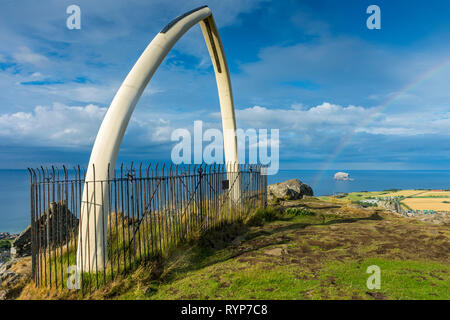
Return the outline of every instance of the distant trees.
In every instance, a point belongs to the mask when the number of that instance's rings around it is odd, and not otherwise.
[[[0,240],[0,250],[6,250],[11,248],[11,241],[9,240]]]

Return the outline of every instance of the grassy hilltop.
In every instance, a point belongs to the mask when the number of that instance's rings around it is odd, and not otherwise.
[[[76,293],[68,291],[61,292],[36,289],[29,283],[20,295],[20,299],[47,299],[52,298],[83,299],[450,299],[450,231],[447,225],[435,225],[397,216],[377,208],[362,208],[354,205],[345,200],[326,198],[310,198],[301,200],[282,202],[280,206],[258,211],[254,217],[244,223],[234,224],[222,230],[213,231],[200,236],[198,244],[186,244],[173,252],[164,267],[153,265],[143,266],[134,273],[117,280],[106,287],[83,297]],[[381,267],[381,289],[369,290],[365,284],[369,275],[365,271],[370,264]]]

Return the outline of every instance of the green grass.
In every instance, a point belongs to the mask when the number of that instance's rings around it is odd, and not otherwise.
[[[190,272],[174,281],[161,284],[154,284],[150,293],[143,290],[135,289],[121,296],[121,299],[266,299],[370,299],[378,298],[389,299],[450,299],[450,267],[437,263],[413,261],[399,261],[383,259],[368,259],[361,262],[350,261],[345,263],[337,262],[327,262],[322,266],[319,277],[315,277],[313,273],[295,265],[278,266],[273,264],[253,264],[231,260]],[[369,290],[366,285],[367,278],[371,275],[366,273],[367,267],[371,265],[378,265],[381,270],[381,289]]]
[[[109,282],[114,280],[117,276],[121,277],[125,274],[131,273],[143,264],[156,258],[166,259],[179,245],[195,241],[203,230],[214,230],[220,226],[235,221],[240,221],[245,217],[250,217],[250,223],[254,225],[260,225],[267,221],[278,219],[279,212],[271,208],[254,210],[246,206],[230,209],[227,205],[223,205],[220,211],[212,210],[213,206],[205,206],[203,211],[204,220],[200,221],[198,212],[193,210],[186,210],[185,215],[171,219],[159,211],[146,216],[138,226],[136,221],[126,218],[120,213],[112,213],[107,221],[107,246],[109,259],[104,261],[92,262],[91,270],[82,270],[82,289],[91,291],[104,286]],[[78,238],[74,237],[68,244],[41,251],[38,262],[41,267],[39,271],[39,285],[53,287],[66,288],[67,280],[69,276],[67,272],[68,266],[76,265],[76,251]],[[87,253],[82,253],[85,260]]]
[[[154,266],[141,266],[136,271],[122,276],[86,298],[91,299],[446,299],[450,299],[450,264],[448,260],[448,229],[444,226],[430,225],[390,215],[374,208],[362,209],[347,204],[337,205],[335,201],[329,202],[302,200],[296,202],[292,208],[270,208],[257,210],[252,217],[205,231],[195,242],[183,243],[166,257],[163,269],[158,277],[153,277]],[[367,289],[366,282],[369,275],[365,271],[369,265],[378,265],[381,270],[381,289]]]
[[[392,189],[390,190],[369,192],[365,191],[349,193],[344,195],[340,195],[339,197],[323,196],[319,198],[325,201],[329,201],[333,198],[338,198],[338,200],[355,202],[363,200],[379,198],[384,198],[388,194],[395,192],[402,191],[397,189]],[[419,195],[403,196],[398,196],[398,198],[448,198],[448,196],[437,196],[435,195],[423,196]],[[419,191],[426,191],[424,190],[416,190]]]
[[[364,296],[368,292],[376,292],[390,299],[450,299],[450,267],[439,263],[426,261],[404,261],[381,259],[366,259],[361,263],[353,261],[344,263],[336,262],[331,262],[325,265],[321,274],[321,279],[326,279],[333,276],[335,285],[330,287],[332,297],[337,297],[348,298],[354,296]],[[365,284],[369,275],[366,273],[367,267],[373,265],[380,267],[381,273],[381,288],[378,290],[369,290]]]
[[[296,216],[314,216],[316,213],[311,210],[304,208],[289,208],[285,210],[285,214],[287,215]]]
[[[377,207],[377,204],[376,203],[372,203],[360,201],[353,201],[352,203],[360,205],[362,207],[366,208],[373,207]]]
[[[138,292],[133,292],[127,295],[122,296],[123,299],[147,298],[156,299],[173,299],[177,297],[183,299],[287,299],[293,299],[305,297],[302,291],[307,291],[312,289],[320,284],[318,280],[305,281],[299,278],[296,268],[291,266],[278,266],[268,269],[267,266],[257,265],[251,265],[247,263],[240,263],[233,261],[229,261],[217,266],[211,266],[204,269],[193,272],[184,278],[169,284],[158,286],[155,294],[149,296]],[[243,268],[242,272],[234,272],[234,270]]]
[[[277,264],[278,257],[267,260],[258,258],[264,256],[265,248],[256,251],[258,255],[251,261],[237,259],[230,248],[223,249],[206,253],[203,248],[197,248],[196,258],[191,260],[188,267],[181,271],[175,272],[165,280],[153,282],[148,286],[133,289],[121,295],[119,299],[450,299],[450,266],[436,262],[377,258],[367,258],[361,261],[350,258],[343,262],[328,260],[313,268],[306,268],[301,264],[295,263]],[[303,213],[308,209],[302,208],[292,208],[277,220],[265,224],[264,228],[287,228],[294,225],[298,228],[316,225],[326,227],[333,221],[339,221],[339,215],[330,215],[325,223],[319,215],[294,213]],[[366,285],[367,278],[371,275],[365,272],[370,265],[378,265],[381,269],[381,290],[369,290]],[[323,243],[309,246],[312,255],[317,251],[323,252],[323,245],[333,242],[325,239]],[[368,244],[357,251],[369,254],[378,248],[378,243]],[[246,233],[246,239],[258,239],[261,231],[251,230]],[[291,243],[288,247],[293,249],[303,246],[298,243]],[[345,246],[334,250],[345,251],[349,247]],[[393,250],[400,253],[398,249]]]
[[[440,198],[447,199],[450,197],[448,196],[440,196],[431,195],[427,196],[412,196],[409,198]]]

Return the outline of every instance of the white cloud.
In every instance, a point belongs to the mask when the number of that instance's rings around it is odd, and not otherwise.
[[[272,129],[279,129],[283,148],[288,144],[294,148],[299,146],[310,147],[321,146],[326,149],[349,135],[360,134],[381,135],[387,137],[411,137],[419,135],[436,135],[445,136],[449,134],[450,114],[435,115],[424,113],[415,113],[391,115],[381,113],[375,108],[364,108],[360,106],[342,106],[326,102],[310,108],[297,104],[288,109],[271,109],[260,105],[235,111],[239,128]],[[92,144],[107,108],[89,104],[85,106],[69,106],[55,102],[51,107],[38,106],[31,112],[22,112],[8,113],[0,115],[0,137],[12,144],[24,144],[46,146],[87,146]],[[196,116],[188,113],[181,117],[179,113],[174,114],[143,110],[143,114],[137,114],[132,117],[127,133],[129,143],[142,145],[155,143],[170,142],[171,132],[176,128],[190,128]],[[212,113],[213,121],[204,122],[204,128],[220,128],[220,113]],[[279,145],[279,141],[267,141],[263,143]]]
[[[69,106],[59,103],[54,103],[51,107],[43,106],[36,106],[32,112],[22,112],[8,113],[0,115],[0,138],[9,142],[9,144],[15,144],[39,146],[78,147],[92,146],[101,123],[108,108],[90,104],[83,106]],[[132,117],[126,135],[126,141],[132,144],[144,145],[153,143],[170,142],[170,136],[175,127],[171,126],[171,121],[161,117],[157,119],[158,113],[147,113],[145,116],[137,114]]]
[[[382,135],[388,137],[411,137],[421,135],[428,135],[445,136],[449,135],[450,114],[435,114],[427,112],[407,112],[399,114],[380,113],[378,108],[366,108],[359,106],[342,106],[326,102],[308,109],[303,106],[295,105],[288,109],[273,109],[257,106],[236,111],[238,126],[248,128],[267,128],[280,129],[280,136],[292,146],[299,145],[307,146],[316,145],[326,145],[355,134],[362,133],[374,135]],[[214,117],[219,118],[221,113],[213,113]]]
[[[152,135],[152,140],[156,142],[167,142],[171,141],[171,134],[173,130],[173,128],[166,126],[158,126]]]
[[[35,72],[29,77],[34,78],[43,78],[43,75],[39,72]]]
[[[297,104],[289,109],[273,109],[257,106],[241,110],[237,110],[237,119],[244,122],[248,125],[257,128],[279,128],[300,131],[308,131],[312,129],[319,130],[327,130],[332,129],[336,126],[346,126],[353,127],[368,117],[373,116],[375,111],[372,109],[366,109],[362,107],[352,106],[344,107],[326,102],[310,109],[299,108]]]
[[[13,58],[19,63],[26,63],[31,64],[36,66],[40,66],[44,63],[48,62],[48,58],[42,55],[33,52],[27,47],[24,46],[20,47],[18,51],[13,54]]]
[[[0,115],[0,136],[14,142],[19,142],[33,145],[54,146],[74,146],[87,145],[92,143],[97,131],[107,109],[93,105],[79,106],[67,106],[56,102],[52,107],[38,106],[31,112],[20,112]]]

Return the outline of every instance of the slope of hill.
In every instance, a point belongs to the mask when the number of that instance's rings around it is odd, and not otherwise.
[[[238,224],[202,235],[197,245],[187,244],[175,251],[162,268],[154,265],[143,266],[134,273],[118,280],[106,287],[83,297],[77,293],[66,291],[60,292],[33,288],[30,284],[20,294],[19,299],[50,299],[54,298],[73,299],[295,299],[450,299],[450,233],[448,225],[435,225],[397,216],[376,208],[364,209],[353,205],[320,200],[315,197],[302,200],[284,202],[278,207],[260,211],[246,224]],[[366,273],[367,267],[375,264],[381,268],[381,288],[377,290],[368,289],[366,283],[370,275]]]

